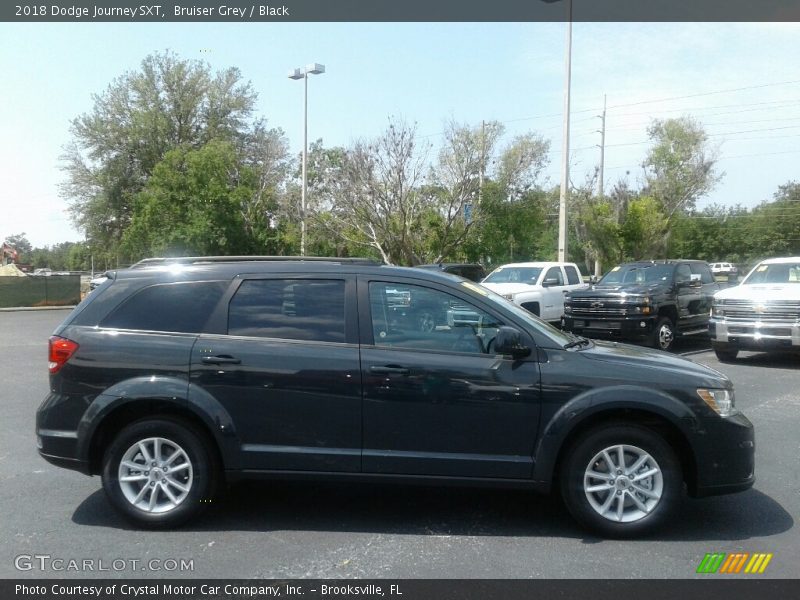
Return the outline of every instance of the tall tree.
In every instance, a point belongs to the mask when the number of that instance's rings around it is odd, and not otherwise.
[[[646,187],[643,194],[651,196],[660,203],[666,217],[669,221],[680,211],[688,213],[694,210],[697,199],[709,193],[720,179],[722,175],[715,172],[716,151],[710,147],[706,133],[701,124],[690,117],[686,116],[680,118],[654,121],[648,129],[648,135],[653,144],[648,153],[643,165],[645,169]]]
[[[206,63],[181,59],[171,52],[150,55],[143,60],[139,70],[126,73],[112,82],[105,92],[93,96],[94,105],[91,111],[74,119],[71,125],[72,140],[67,146],[63,157],[66,180],[62,186],[62,195],[69,200],[73,220],[95,246],[113,254],[131,220],[135,196],[143,189],[156,166],[169,150],[178,147],[199,148],[212,139],[239,140],[248,130],[248,124],[256,96],[249,83],[242,83],[239,69],[231,68],[214,74]]]
[[[426,207],[418,188],[424,180],[425,154],[419,150],[415,127],[397,119],[391,119],[383,134],[370,142],[359,141],[341,155],[339,164],[334,171],[328,173],[328,181],[324,186],[330,195],[330,209],[325,220],[320,219],[319,223],[325,223],[333,233],[350,244],[373,248],[387,263],[418,264],[424,247],[422,220]]]

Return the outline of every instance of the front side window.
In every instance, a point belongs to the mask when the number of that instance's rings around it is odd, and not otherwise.
[[[706,284],[714,283],[715,280],[708,266],[702,263],[691,263],[691,270],[692,274],[700,274],[701,283]]]
[[[492,343],[501,324],[496,318],[464,301],[447,293],[430,288],[415,285],[381,282],[371,282],[369,286],[370,304],[374,342],[375,346],[481,354],[492,353]]]
[[[244,280],[229,304],[228,331],[229,335],[327,342],[345,343],[345,280],[304,279],[255,279]]]
[[[548,282],[548,281],[553,282],[551,285],[558,286],[564,286],[563,276],[559,267],[551,267],[546,273],[543,281]]]
[[[115,310],[100,323],[100,327],[153,331],[193,333],[202,332],[207,321],[228,285],[227,281],[214,281],[212,282],[181,282],[152,285],[137,292]]]
[[[690,281],[692,272],[688,264],[680,264],[677,268],[675,275],[675,279],[676,283],[684,283]]]

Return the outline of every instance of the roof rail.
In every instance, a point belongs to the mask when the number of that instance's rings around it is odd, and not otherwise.
[[[162,257],[146,258],[134,264],[129,268],[143,268],[153,266],[176,264],[197,264],[239,262],[272,262],[290,261],[313,262],[324,262],[375,266],[385,264],[380,261],[368,258],[299,256],[203,256],[201,257]]]

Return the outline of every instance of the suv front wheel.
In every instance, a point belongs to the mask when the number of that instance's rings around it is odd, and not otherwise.
[[[614,423],[590,431],[577,440],[562,463],[560,478],[562,495],[569,511],[579,522],[605,536],[622,538],[637,536],[651,531],[661,525],[676,506],[683,489],[680,465],[673,451],[661,436],[649,429],[632,424]]]
[[[124,428],[115,438],[104,454],[102,477],[104,490],[115,508],[138,525],[150,528],[175,527],[197,515],[213,498],[219,479],[220,468],[215,454],[206,440],[187,424],[167,418],[140,420]]]

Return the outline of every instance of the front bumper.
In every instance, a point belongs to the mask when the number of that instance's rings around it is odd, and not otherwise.
[[[598,337],[613,339],[637,340],[646,338],[651,334],[655,326],[655,318],[651,316],[606,317],[598,316],[576,316],[570,315],[565,317],[565,330],[581,335],[585,334],[591,337]]]
[[[711,417],[700,420],[700,426],[696,432],[695,449],[697,475],[695,485],[690,487],[690,495],[697,497],[712,496],[743,491],[751,487],[755,481],[755,448],[754,429],[752,424],[742,413],[737,413],[728,418]]]
[[[800,348],[800,323],[795,321],[728,320],[723,318],[712,317],[709,322],[709,335],[713,342],[728,344],[736,347],[757,349],[764,348]]]

